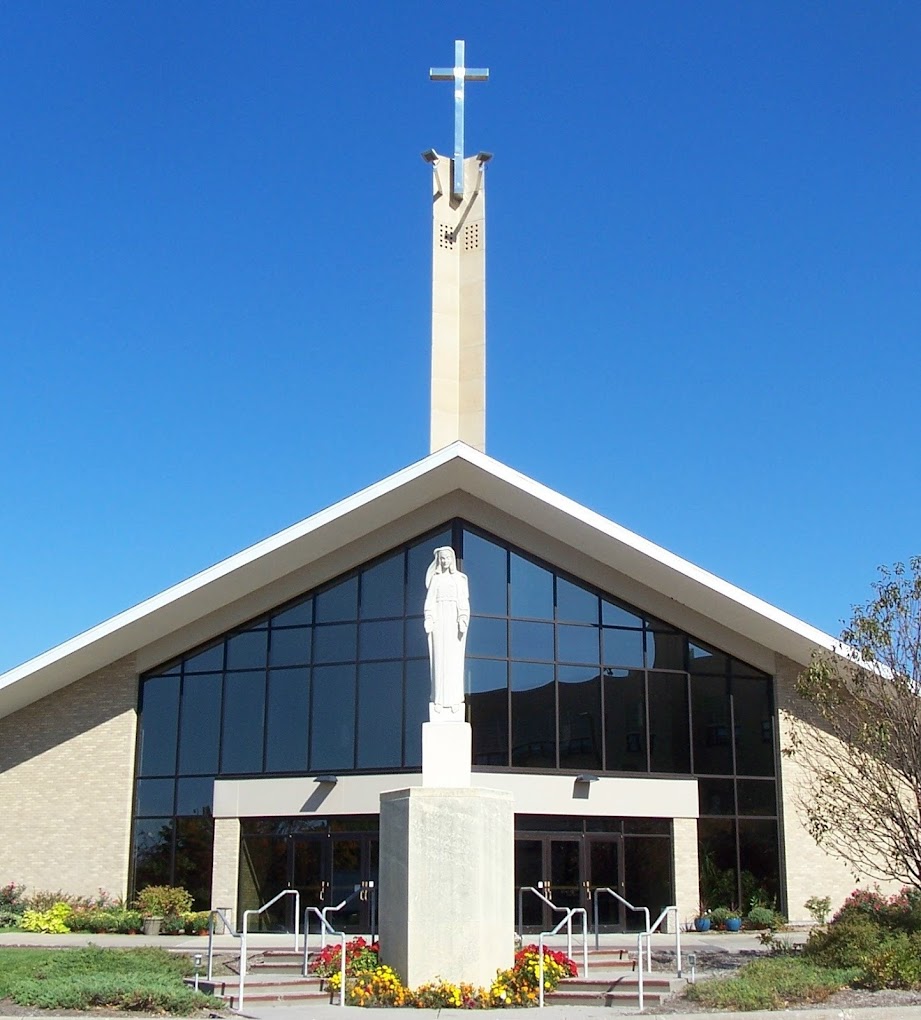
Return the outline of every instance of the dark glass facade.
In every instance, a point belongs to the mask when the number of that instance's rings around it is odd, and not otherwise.
[[[700,777],[702,880],[720,903],[744,904],[753,895],[770,898],[780,894],[772,680],[769,676],[461,521],[454,521],[142,677],[135,821],[134,886],[182,880],[206,906],[210,876],[212,783],[217,777],[419,770],[421,763],[421,732],[429,696],[427,647],[421,619],[425,573],[435,546],[453,545],[470,583],[473,613],[467,644],[466,686],[476,768]]]

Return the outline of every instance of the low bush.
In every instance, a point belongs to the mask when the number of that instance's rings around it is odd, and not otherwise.
[[[20,915],[24,912],[26,905],[24,901],[25,886],[14,882],[11,882],[5,886],[0,887],[0,914],[8,913],[12,913]]]
[[[0,907],[0,929],[9,928],[16,928],[21,927],[22,918],[22,914],[11,910]]]
[[[771,908],[758,906],[751,909],[745,919],[747,927],[757,930],[772,929],[776,927],[775,918],[775,913]]]
[[[851,912],[844,919],[832,923],[824,930],[816,929],[811,932],[803,948],[803,955],[817,965],[835,968],[862,967],[867,959],[878,950],[886,935],[885,929],[867,913]]]
[[[752,962],[743,966],[734,977],[702,981],[688,987],[688,998],[712,1008],[745,1011],[764,1009],[782,1009],[794,1004],[821,1002],[849,983],[857,974],[857,970],[827,969],[799,957],[781,956]]]
[[[876,990],[887,988],[894,989],[921,989],[921,934],[915,933],[910,935],[904,932],[896,932],[891,934],[884,944],[865,960],[860,977],[855,982],[858,986]]]
[[[142,926],[142,917],[138,911],[120,909],[100,910],[93,909],[76,911],[71,914],[68,924],[72,931],[76,931],[96,933],[136,933],[140,931]]]
[[[22,916],[21,927],[26,931],[39,933],[56,934],[68,933],[71,929],[67,924],[73,913],[71,906],[64,902],[57,902],[49,908],[44,910],[26,910]]]
[[[184,928],[186,934],[193,935],[208,931],[210,919],[210,911],[200,911],[187,913],[183,916]]]
[[[182,915],[191,911],[192,903],[192,895],[182,887],[162,886],[147,886],[138,893],[136,904],[138,910],[145,916],[155,916],[166,917]]]

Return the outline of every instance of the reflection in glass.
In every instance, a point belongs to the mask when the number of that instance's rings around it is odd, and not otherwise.
[[[403,652],[403,635],[404,623],[402,619],[394,620],[364,622],[360,625],[359,642],[359,655],[362,660],[391,659],[402,658]]]
[[[266,664],[267,644],[268,634],[267,630],[253,630],[234,635],[227,640],[227,655],[225,668],[229,670],[263,668]]]
[[[181,725],[179,755],[179,772],[185,774],[205,773],[214,774],[218,769],[218,755],[221,715],[221,696],[222,674],[200,674],[184,677],[181,701]]]
[[[270,620],[272,627],[304,626],[313,623],[313,601],[311,597],[275,614]]]
[[[310,771],[334,771],[354,768],[355,709],[356,694],[355,665],[344,665],[315,667],[312,673],[313,693],[310,748]]]
[[[735,815],[735,804],[734,781],[730,779],[698,779],[699,809],[701,815]]]
[[[736,753],[736,769],[738,775],[774,776],[773,720],[774,716],[770,679],[733,679],[732,688]]]
[[[694,673],[700,673],[724,675],[728,659],[726,655],[708,647],[689,641],[688,652],[689,672]]]
[[[213,812],[213,793],[214,781],[213,777],[179,778],[177,785],[177,795],[176,814],[182,816],[211,816]]]
[[[428,720],[431,689],[429,666],[427,659],[406,660],[405,667],[404,738],[404,767],[421,767],[422,756],[421,733],[422,724]]]
[[[357,613],[358,577],[352,576],[315,596],[315,622],[320,623],[329,623],[356,620]]]
[[[510,621],[510,637],[511,657],[515,659],[526,659],[552,661],[554,657],[554,629],[552,624],[536,623],[514,620]]]
[[[566,769],[588,768],[600,770],[603,766],[602,747],[601,679],[598,667],[557,666],[557,673],[559,700],[559,767]]]
[[[141,816],[164,816],[173,814],[174,787],[175,783],[173,778],[167,779],[142,779],[138,781],[137,786],[136,815]]]
[[[209,818],[178,818],[176,822],[176,834],[174,884],[185,888],[193,897],[192,909],[198,911],[209,909],[211,905],[211,886],[213,847],[213,820]]]
[[[687,639],[683,634],[647,631],[646,635],[647,651],[647,665],[651,668],[677,670],[685,670],[685,654]]]
[[[257,773],[262,771],[266,675],[264,670],[227,674],[225,681],[224,714],[221,769],[222,773]]]
[[[557,639],[557,660],[564,662],[597,664],[600,660],[599,655],[599,628],[591,626],[579,626],[563,624],[558,624],[556,633]]]
[[[514,553],[510,555],[510,616],[552,620],[554,615],[553,598],[553,576],[549,571]]]
[[[738,780],[739,815],[752,815],[773,816],[777,814],[776,787],[773,780]]]
[[[269,666],[295,666],[306,665],[310,664],[312,630],[308,627],[279,630],[272,630],[270,637]]]
[[[267,728],[266,733],[266,771],[271,772],[306,772],[308,759],[307,753],[309,698],[309,670],[305,668],[270,670],[268,678]]]
[[[694,742],[694,769],[697,774],[732,774],[732,760],[730,703],[727,679],[723,677],[694,676],[691,681]]]
[[[404,583],[404,555],[400,552],[362,572],[361,579],[361,619],[387,617],[403,616]]]
[[[602,610],[602,623],[607,626],[612,626],[642,629],[644,619],[611,601],[602,598],[601,602]]]
[[[468,720],[472,726],[473,764],[507,766],[509,758],[508,747],[508,697],[507,662],[503,660],[492,660],[485,659],[467,663],[467,686]]]
[[[607,665],[641,669],[644,662],[643,639],[643,632],[638,630],[630,630],[603,628],[603,661]]]
[[[507,619],[498,619],[486,617],[474,616],[471,622],[469,630],[466,650],[468,656],[495,657],[508,657]]]
[[[186,673],[193,672],[209,672],[224,669],[224,644],[222,640],[220,643],[186,660],[183,667]]]
[[[612,771],[647,772],[646,710],[645,703],[645,679],[642,671],[629,671],[604,668],[605,769]]]
[[[180,682],[177,676],[161,677],[150,677],[142,684],[142,696],[139,739],[140,744],[139,775],[174,774],[176,766],[176,755],[178,731]]]
[[[564,578],[557,576],[556,617],[557,621],[565,621],[597,625],[599,621],[599,601],[596,595]]]
[[[313,642],[315,663],[324,663],[356,661],[356,650],[357,627],[355,623],[348,623],[315,627]]]
[[[630,892],[631,902],[648,906],[655,918],[664,907],[674,903],[671,875],[672,848],[670,839],[629,836],[623,840],[625,886]],[[643,930],[643,915],[627,910],[627,925],[630,930]]]
[[[556,768],[556,703],[553,665],[549,664],[520,662],[510,663],[510,674],[512,710],[512,765],[517,767],[528,766],[543,768]]]
[[[476,600],[474,607],[477,613],[504,617],[507,613],[507,554],[505,549],[465,529],[463,537],[464,554],[462,568],[470,579],[475,592]]]
[[[134,888],[138,890],[148,885],[167,885],[171,883],[173,830],[173,819],[168,817],[137,820],[134,829]]]
[[[401,766],[402,752],[402,740],[401,725],[403,694],[402,686],[403,664],[399,661],[386,662],[366,662],[359,665],[358,682],[358,738],[356,767],[361,768],[395,768]]]
[[[650,673],[648,675],[648,689],[651,771],[665,773],[690,773],[690,740],[686,674]]]

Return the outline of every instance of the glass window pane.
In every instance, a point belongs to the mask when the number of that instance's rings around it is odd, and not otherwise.
[[[177,785],[177,797],[176,814],[186,816],[211,816],[213,812],[213,791],[214,781],[212,777],[194,777],[179,779]]]
[[[510,616],[553,620],[553,575],[547,570],[512,552],[510,570]]]
[[[354,623],[319,626],[314,628],[313,644],[314,662],[319,663],[342,662],[354,662],[357,657],[357,625]]]
[[[151,677],[144,681],[142,690],[139,768],[139,775],[171,775],[175,773],[179,710],[179,698],[180,682],[177,676]]]
[[[474,616],[472,620],[468,631],[467,652],[468,656],[496,657],[507,657],[508,653],[507,620],[502,619]]]
[[[518,767],[556,768],[556,699],[553,666],[549,664],[513,662],[510,666],[512,713],[512,765]]]
[[[506,661],[483,659],[466,665],[469,691],[467,695],[468,719],[472,727],[473,764],[507,766],[509,761],[508,748],[508,687],[507,674],[508,666]]]
[[[313,694],[310,749],[310,767],[312,771],[335,771],[339,769],[350,769],[354,767],[354,754],[356,682],[354,665],[314,667],[312,675]]]
[[[698,779],[699,799],[699,809],[701,815],[735,815],[735,804],[734,781],[730,779]]]
[[[149,885],[168,885],[172,883],[173,818],[143,819],[136,822],[134,829],[134,877],[133,884],[135,893]]]
[[[222,674],[201,674],[184,677],[181,701],[181,723],[179,757],[179,772],[185,774],[203,773],[212,775],[218,771],[218,755],[221,715],[221,694]]]
[[[231,670],[264,668],[266,664],[268,630],[256,630],[238,634],[227,639],[227,648],[226,669]]]
[[[697,774],[732,774],[731,722],[728,684],[724,677],[694,676],[691,682],[692,698],[694,746],[694,769]]]
[[[317,623],[329,623],[356,620],[357,614],[358,577],[354,576],[315,596],[315,619]]]
[[[263,745],[266,675],[264,670],[228,673],[225,680],[224,710],[221,771],[225,773],[261,773],[263,764]]]
[[[735,659],[730,659],[730,670],[733,676],[754,678],[757,679],[767,679],[768,675],[754,667]]]
[[[438,533],[411,546],[407,553],[406,597],[406,613],[411,614],[422,613],[426,594],[425,577],[427,570],[433,559],[434,549],[452,545],[451,528],[446,528]]]
[[[402,752],[402,716],[403,696],[402,683],[403,665],[401,661],[394,662],[364,663],[359,667],[358,684],[358,740],[356,764],[358,768],[392,768],[401,766]]]
[[[595,626],[581,626],[557,624],[557,660],[567,662],[596,664],[600,661],[599,654],[599,628]]]
[[[511,648],[511,657],[515,659],[532,659],[548,661],[552,661],[554,657],[554,630],[552,624],[534,623],[513,620],[510,624]]]
[[[211,889],[213,846],[213,821],[209,818],[179,818],[176,826],[175,884],[186,889],[193,897],[192,909],[198,911],[209,909],[211,905]]]
[[[606,771],[647,772],[645,685],[645,676],[642,670],[631,671],[605,668],[603,672],[604,680],[604,700]]]
[[[726,656],[722,653],[699,644],[689,641],[688,651],[689,657],[689,672],[696,673],[717,674],[721,675],[725,674],[728,660]]]
[[[773,780],[738,780],[739,815],[750,815],[775,816],[777,812],[776,795],[776,787]]]
[[[624,667],[641,669],[644,663],[643,640],[643,632],[638,630],[626,630],[603,628],[603,660],[606,664]]]
[[[307,752],[309,697],[309,670],[305,668],[269,671],[266,746],[266,770],[270,772],[306,772],[308,759]]]
[[[771,820],[739,819],[738,825],[742,895],[742,903],[748,903],[755,899],[771,905],[778,905],[779,889],[779,861],[777,823]]]
[[[137,784],[137,791],[136,814],[140,816],[165,816],[174,814],[174,779],[140,779]]]
[[[402,658],[403,652],[403,636],[404,624],[403,619],[382,621],[365,622],[360,625],[360,658],[364,660]]]
[[[698,824],[700,887],[701,899],[710,907],[739,905],[740,901],[736,863],[736,840],[735,821],[731,819],[700,818]]]
[[[272,627],[304,626],[313,623],[313,599],[307,599],[274,615],[271,620]]]
[[[416,659],[405,662],[404,744],[404,767],[420,767],[422,758],[421,731],[423,723],[428,721],[431,686],[428,660]]]
[[[672,884],[672,840],[663,838],[630,836],[624,838],[624,884],[632,903],[649,907],[655,918],[664,907],[674,903]],[[626,911],[627,928],[634,931],[642,930],[644,919],[642,914]]]
[[[406,619],[405,628],[405,652],[406,658],[428,657],[428,646],[422,616],[413,616]]]
[[[300,627],[281,630],[272,630],[270,635],[269,662],[270,666],[296,666],[309,664],[311,655],[312,631],[311,627]]]
[[[464,555],[462,569],[468,575],[472,596],[472,604],[477,613],[501,616],[507,615],[507,553],[505,549],[466,530],[463,536]]]
[[[770,680],[740,679],[733,681],[732,690],[733,697],[737,775],[774,776],[773,711]]]
[[[585,768],[600,770],[603,766],[602,749],[601,676],[598,667],[557,666],[559,700],[559,767],[572,769]]]
[[[185,660],[183,668],[186,673],[193,672],[204,672],[219,671],[223,669],[224,659],[224,642],[220,643],[192,657]]]
[[[663,773],[690,773],[690,741],[687,690],[687,677],[683,674],[652,673],[648,674],[648,687],[651,771]]]
[[[402,617],[404,609],[404,556],[401,552],[361,572],[361,617],[365,619],[385,617]]]
[[[685,670],[685,653],[687,641],[685,635],[672,632],[660,632],[646,631],[647,655],[647,664],[650,668],[678,670]]]
[[[602,621],[604,625],[639,629],[643,627],[643,619],[639,616],[615,603],[602,599]]]
[[[599,600],[595,594],[561,577],[557,577],[556,610],[556,616],[557,620],[583,623],[597,625],[599,621]]]

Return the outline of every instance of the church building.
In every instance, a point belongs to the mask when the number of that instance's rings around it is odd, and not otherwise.
[[[421,783],[421,727],[428,711],[430,678],[423,614],[426,569],[436,548],[450,546],[469,581],[471,613],[463,674],[475,785],[512,794],[515,817],[515,888],[544,882],[557,904],[591,906],[591,891],[605,886],[653,912],[677,903],[681,919],[694,918],[700,901],[743,909],[758,901],[803,919],[810,895],[841,901],[854,885],[848,870],[816,847],[796,814],[797,767],[782,755],[791,719],[802,715],[792,684],[816,648],[831,648],[832,638],[486,455],[485,447],[485,154],[463,158],[463,84],[487,75],[465,67],[461,42],[452,67],[431,74],[454,82],[457,118],[454,156],[425,153],[433,179],[432,389],[431,452],[423,459],[0,676],[0,881],[91,895],[99,888],[130,897],[147,884],[182,884],[194,894],[197,908],[230,908],[236,918],[287,888],[300,889],[304,904],[327,906],[378,877],[380,794]],[[598,921],[606,931],[635,929],[640,918],[609,897]],[[359,898],[344,921],[349,931],[369,930],[368,901]],[[537,900],[526,903],[525,925],[537,931],[551,920]],[[268,929],[290,925],[284,904],[263,917]]]

